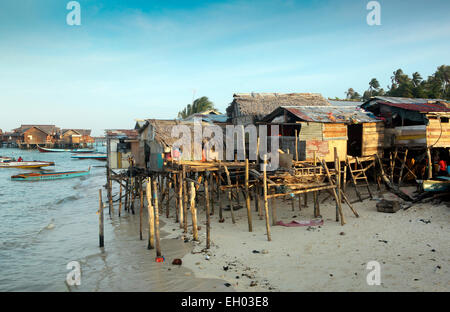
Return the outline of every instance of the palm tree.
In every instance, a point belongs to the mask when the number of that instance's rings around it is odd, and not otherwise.
[[[205,96],[195,100],[192,104],[188,104],[183,110],[178,113],[178,117],[183,119],[186,118],[191,115],[196,113],[200,113],[209,110],[215,110],[213,102],[212,102],[208,99],[209,98]]]

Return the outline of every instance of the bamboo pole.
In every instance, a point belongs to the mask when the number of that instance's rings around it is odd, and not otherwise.
[[[338,154],[337,149],[338,148],[334,147],[334,158],[336,175],[336,179],[337,197],[338,201],[336,204],[336,221],[339,221],[339,208],[341,204],[342,200],[340,195],[341,183],[341,177],[340,162]]]
[[[148,249],[154,249],[154,210],[152,204],[151,178],[148,178],[147,180],[146,193],[148,205],[147,207],[148,211],[148,218],[149,232],[148,245]]]
[[[108,190],[109,208],[109,214],[111,217],[114,213],[114,210],[112,196],[112,185],[111,174],[109,174],[110,178],[109,176]]]
[[[155,237],[156,255],[157,257],[161,257],[160,237],[159,220],[159,216],[158,195],[158,187],[157,182],[154,178],[153,183],[153,189],[154,209],[154,219]]]
[[[205,197],[206,217],[206,232],[207,236],[206,247],[208,249],[210,249],[210,206],[209,189],[208,178],[207,180],[205,176],[204,186],[205,192]]]
[[[300,212],[301,210],[301,196],[299,193],[298,198],[298,206]]]
[[[179,206],[179,216],[180,228],[184,228],[184,202],[183,195],[184,189],[183,184],[182,173],[180,173],[179,176],[178,196]]]
[[[295,153],[296,161],[298,161],[299,160],[298,155],[298,132],[299,131],[295,130]]]
[[[195,196],[196,194],[194,182],[190,182],[190,208],[192,217],[193,235],[193,239],[194,241],[198,241],[198,237],[197,218],[197,213],[195,205]]]
[[[322,163],[329,181],[331,186],[334,188],[331,188],[331,189],[336,202],[338,203],[340,217],[341,221],[341,225],[344,225],[345,223],[344,214],[343,216],[341,204],[335,188],[330,174],[327,166],[325,161],[322,158]],[[340,193],[340,189],[336,189],[339,191]]]
[[[245,184],[246,202],[247,210],[248,222],[249,232],[252,232],[252,218],[250,202],[249,183],[249,161],[246,157],[245,162]]]
[[[270,227],[269,220],[268,204],[267,193],[267,171],[266,173],[267,167],[267,155],[264,155],[263,175],[264,204],[265,212],[266,225],[267,235],[268,241],[271,241]]]
[[[275,197],[269,197],[271,198],[271,202],[272,220],[272,225],[275,226],[277,221],[277,211],[276,206]],[[275,190],[273,189],[271,193],[273,195],[275,194]]]
[[[100,188],[99,191],[99,247],[104,247],[104,216],[103,211],[102,192]]]

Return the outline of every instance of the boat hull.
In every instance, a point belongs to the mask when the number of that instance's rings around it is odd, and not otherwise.
[[[43,173],[29,173],[16,175],[11,177],[11,180],[16,181],[35,181],[52,180],[63,179],[74,178],[89,175],[90,173],[90,169],[87,171],[73,171],[65,172]]]
[[[54,162],[46,162],[30,161],[26,161],[24,162],[0,162],[0,168],[15,168],[28,169],[45,167],[50,166],[55,166]]]
[[[41,152],[45,153],[48,152],[70,152],[74,150],[70,149],[58,149],[44,148],[38,145],[37,144],[37,149]]]
[[[424,180],[423,183],[423,190],[427,192],[441,192],[450,191],[450,181],[448,180]]]
[[[105,154],[74,154],[76,155],[72,155],[71,158],[78,159],[93,159],[106,161],[107,159],[107,155]]]

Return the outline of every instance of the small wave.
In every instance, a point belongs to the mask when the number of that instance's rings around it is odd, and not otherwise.
[[[55,202],[57,203],[54,204],[58,205],[68,202],[75,201],[81,198],[82,197],[80,197],[76,195],[73,195],[66,197]]]
[[[54,219],[52,218],[48,224],[48,225],[41,229],[38,233],[39,234],[43,232],[44,231],[51,230],[55,228]]]

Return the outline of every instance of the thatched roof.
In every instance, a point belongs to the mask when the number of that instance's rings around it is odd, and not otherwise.
[[[54,125],[21,125],[21,127],[14,129],[15,132],[19,132],[21,134],[34,127],[45,133],[49,135],[52,135],[58,133],[60,130],[60,128],[59,128]]]
[[[146,123],[143,127],[138,130],[140,134],[141,133],[150,126],[152,128],[148,131],[152,131],[149,134],[151,135],[153,140],[166,147],[172,147],[175,142],[179,140],[179,137],[172,137],[172,130],[174,126],[183,125],[188,126],[191,132],[191,140],[195,139],[194,138],[194,121],[172,120],[150,119],[146,119]],[[202,121],[201,126],[209,126],[212,124],[207,122]]]
[[[233,101],[227,109],[227,113],[229,117],[246,116],[250,115],[262,117],[270,113],[280,106],[330,106],[329,102],[320,94],[308,93],[291,93],[287,94],[273,93],[242,93],[242,94],[233,94]]]

